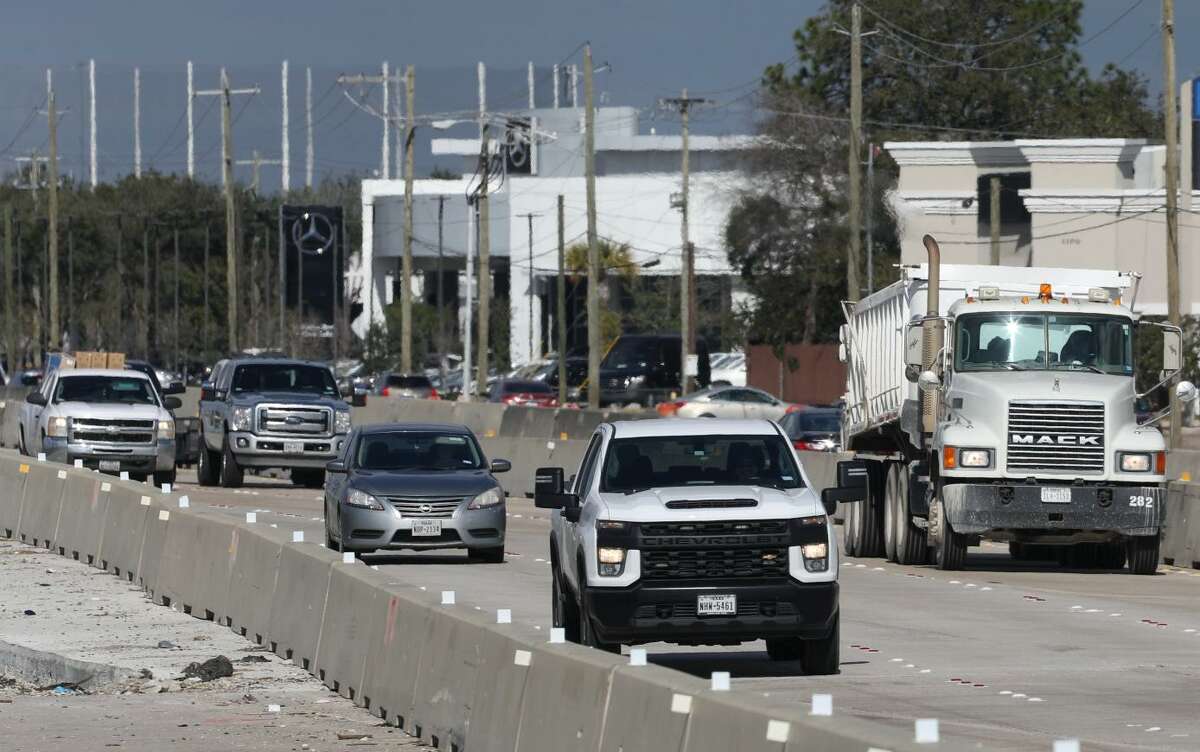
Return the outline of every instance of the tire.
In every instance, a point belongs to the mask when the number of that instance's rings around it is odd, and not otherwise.
[[[160,488],[165,484],[169,484],[173,487],[175,486],[177,473],[174,468],[169,471],[157,472],[153,473],[153,482],[155,486]]]
[[[938,524],[940,528],[938,539],[935,546],[938,569],[946,571],[955,571],[964,569],[967,546],[967,536],[954,532],[943,510],[940,499],[937,502],[939,506],[939,517]]]
[[[1124,542],[1111,543],[1101,544],[1101,557],[1100,566],[1105,569],[1118,570],[1125,567],[1127,556],[1127,547]]]
[[[610,653],[620,653],[620,643],[610,643],[602,641],[595,632],[590,616],[587,612],[582,594],[579,594],[576,601],[578,615],[580,644]],[[578,581],[584,582],[582,573]],[[584,570],[581,565],[580,571]]]
[[[202,436],[197,469],[197,478],[199,486],[210,487],[215,486],[220,482],[219,471],[219,454],[208,449]]]
[[[325,538],[326,548],[332,551],[341,553],[342,549],[340,543],[333,538],[328,518],[326,518],[325,525]]]
[[[837,675],[840,670],[840,614],[835,617],[829,634],[823,638],[804,640],[801,644],[801,664],[806,674],[811,675]]]
[[[859,541],[860,535],[851,532],[857,530],[859,526],[858,513],[859,502],[846,504],[844,508],[843,527],[843,550],[846,557],[856,557],[858,554]]]
[[[895,494],[893,503],[894,509],[895,562],[902,565],[914,565],[926,563],[928,554],[926,531],[913,523],[909,500],[910,484],[910,471],[905,464],[895,464],[893,468]]]
[[[292,468],[291,473],[291,481],[294,485],[310,489],[323,488],[325,479],[325,471],[319,468]]]
[[[1131,573],[1139,575],[1152,575],[1156,573],[1159,561],[1160,543],[1160,537],[1156,536],[1137,536],[1129,538],[1127,545],[1127,553],[1129,569]]]
[[[898,528],[902,514],[899,508],[899,504],[897,471],[901,466],[897,463],[885,463],[883,477],[884,490],[882,503],[883,519],[882,527],[884,558],[891,562],[897,562],[897,544]]]
[[[1028,551],[1025,544],[1015,541],[1011,541],[1008,543],[1009,555],[1015,561],[1027,561],[1029,558]]]
[[[30,456],[24,436],[23,428],[19,428],[18,435],[18,451],[21,456]]]
[[[227,488],[238,488],[242,486],[244,478],[244,472],[238,465],[230,446],[226,443],[222,456],[222,460],[220,468],[219,476],[220,486]]]
[[[847,538],[854,537],[855,555],[861,557],[879,557],[884,553],[883,542],[883,516],[882,511],[885,479],[882,463],[872,461],[867,463],[868,471],[868,486],[865,500],[851,504],[855,507],[854,524],[846,530]]]
[[[574,600],[570,592],[566,590],[561,581],[561,574],[556,562],[552,567],[552,623],[554,627],[563,628],[566,641],[580,644],[579,612],[575,607]]]
[[[470,561],[480,563],[491,563],[496,564],[503,563],[505,554],[503,546],[498,547],[486,548],[470,548],[467,552]]]
[[[803,655],[803,639],[794,637],[787,637],[783,638],[770,638],[766,640],[767,653],[771,660],[779,662],[800,661]]]

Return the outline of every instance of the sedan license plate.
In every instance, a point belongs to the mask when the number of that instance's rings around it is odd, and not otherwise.
[[[106,472],[120,472],[120,460],[100,460],[98,463],[98,470]]]
[[[288,441],[284,443],[284,452],[290,454],[299,454],[304,452],[304,443],[297,441]]]
[[[1056,503],[1060,504],[1071,503],[1072,499],[1071,490],[1069,487],[1042,487],[1040,491],[1042,503]]]
[[[412,525],[411,532],[414,537],[436,537],[441,535],[442,529],[442,525],[441,520],[435,519],[417,519],[412,521]]]
[[[698,595],[697,600],[697,616],[737,615],[737,597],[734,593],[724,595]]]

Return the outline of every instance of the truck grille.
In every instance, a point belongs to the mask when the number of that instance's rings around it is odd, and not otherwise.
[[[789,523],[785,520],[730,520],[723,521],[642,523],[639,527],[643,578],[650,581],[716,579],[756,579],[786,577],[788,572]]]
[[[155,422],[150,420],[80,418],[72,418],[71,423],[72,440],[95,443],[138,444],[149,444],[155,441]]]
[[[1009,403],[1009,419],[1007,443],[1007,467],[1009,472],[1029,472],[1044,471],[1083,474],[1103,474],[1105,467],[1105,416],[1103,403],[1072,403],[1058,402],[1014,401]]]
[[[331,436],[332,420],[332,411],[326,407],[314,407],[279,405],[261,405],[256,408],[256,432],[261,435],[300,436]]]
[[[394,496],[386,498],[395,510],[405,517],[430,518],[450,518],[458,507],[464,501],[463,497],[406,497]]]

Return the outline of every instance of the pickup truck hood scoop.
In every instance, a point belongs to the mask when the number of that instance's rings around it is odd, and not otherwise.
[[[604,493],[603,498],[613,519],[633,521],[664,521],[694,519],[778,519],[824,514],[824,509],[814,492],[807,488],[783,490],[754,486],[687,486],[651,489],[630,494],[618,493]]]

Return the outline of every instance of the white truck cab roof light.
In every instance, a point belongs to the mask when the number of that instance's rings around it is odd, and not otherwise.
[[[977,296],[980,301],[994,301],[1000,298],[999,286],[980,286],[978,289]]]
[[[1108,290],[1104,288],[1090,288],[1088,291],[1088,298],[1089,302],[1106,303],[1110,301],[1110,295]]]

